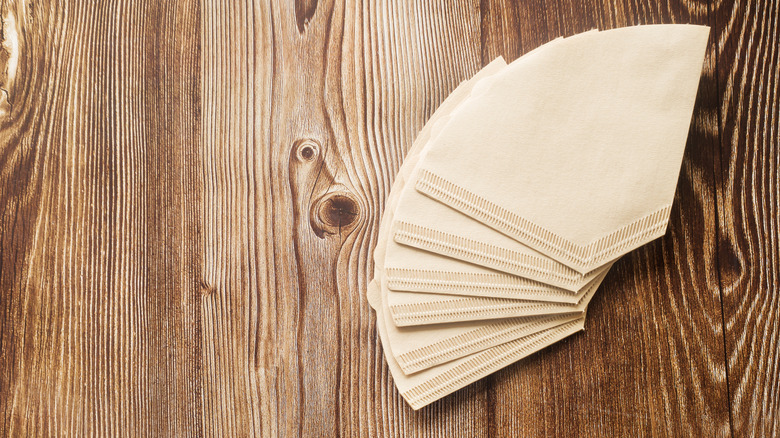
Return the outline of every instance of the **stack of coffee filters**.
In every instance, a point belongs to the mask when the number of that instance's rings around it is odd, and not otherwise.
[[[508,65],[499,57],[453,91],[418,134],[390,191],[375,252],[375,274],[368,291],[387,361],[400,394],[415,410],[583,329],[588,305],[616,258],[665,234],[696,95],[710,28],[690,25],[652,25],[589,32],[549,42]]]

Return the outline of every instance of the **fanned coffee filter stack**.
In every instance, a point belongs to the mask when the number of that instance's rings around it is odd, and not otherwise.
[[[547,43],[510,64],[499,57],[453,91],[418,134],[393,185],[381,224],[375,255],[375,274],[368,291],[388,364],[401,395],[415,410],[583,329],[587,306],[616,258],[665,234],[689,127],[709,31],[708,27],[687,25],[651,25],[585,33]]]

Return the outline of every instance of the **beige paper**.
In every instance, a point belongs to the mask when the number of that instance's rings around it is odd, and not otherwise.
[[[506,342],[560,325],[581,315],[592,293],[578,305],[563,306],[526,302],[524,308],[531,316],[525,316],[516,305],[512,309],[515,313],[525,317],[486,322],[481,321],[461,322],[461,318],[453,318],[456,322],[425,327],[413,327],[399,328],[391,322],[391,313],[388,298],[387,280],[380,269],[374,279],[380,286],[382,305],[380,311],[385,312],[387,334],[385,341],[389,346],[389,350],[403,371],[408,374],[453,360]],[[435,121],[466,95],[478,80],[505,67],[503,60],[499,59],[484,68],[475,77],[459,86],[436,111],[430,120]],[[399,177],[394,184],[382,223],[386,225],[393,211],[399,188],[404,184],[404,177]],[[419,322],[419,318],[415,320],[410,313],[415,312],[431,315],[430,311],[420,312],[421,308],[413,302],[407,302],[403,307],[408,310],[406,318],[414,323]],[[429,130],[424,128],[410,151],[416,155]],[[416,160],[407,157],[399,173],[404,176],[408,174],[407,168],[413,167]],[[387,243],[387,228],[380,229],[380,248]],[[413,295],[426,299],[436,297],[431,294],[396,294],[408,298]],[[443,315],[452,315],[453,306],[447,312],[433,313],[441,324]],[[460,310],[473,314],[480,310],[474,304],[472,308]],[[377,258],[377,266],[382,266],[382,258],[380,254]],[[544,308],[551,308],[551,314],[543,314]],[[568,313],[563,315],[559,308],[564,308]]]
[[[667,225],[696,94],[709,28],[689,25],[654,25],[632,27],[592,33],[544,46],[486,81],[482,81],[465,104],[458,107],[439,130],[421,163],[419,177],[414,179],[417,190],[490,226],[583,274],[664,234]],[[457,242],[468,251],[479,249],[468,242]]]
[[[568,303],[576,303],[584,292],[584,288],[575,292],[470,263],[430,253],[424,250],[399,244],[391,239],[389,242],[383,241],[376,249],[386,248],[385,274],[388,278],[388,289],[395,291],[417,292],[462,295]]]
[[[422,326],[400,327],[393,323],[393,308],[387,300],[392,293],[385,287],[380,287],[381,301],[387,332],[385,342],[389,343],[389,349],[404,373],[408,374],[437,365],[504,343],[554,327],[577,318],[584,313],[588,304],[605,273],[602,273],[595,283],[577,305],[569,306],[550,303],[536,303],[536,308],[532,307],[532,302],[520,301],[528,306],[524,309],[530,316],[492,321],[451,322],[444,324]],[[440,312],[421,311],[417,305],[412,307],[418,311],[417,316],[435,316],[440,318],[448,313]],[[544,312],[567,307],[574,313]],[[483,310],[475,307],[474,309],[461,309],[463,314]],[[483,298],[472,298],[464,297],[463,301],[491,300]],[[404,294],[424,296],[431,294]],[[378,281],[387,281],[384,277]]]
[[[502,340],[516,337],[517,331],[529,330],[516,320],[502,326],[498,324],[488,325],[490,332],[486,340],[477,340],[478,348],[491,346],[487,350],[425,369],[422,368],[432,365],[430,355],[421,354],[420,349],[412,347],[401,352],[402,360],[407,371],[422,370],[408,377],[394,359],[387,327],[395,328],[389,318],[389,306],[382,304],[382,292],[376,282],[372,281],[369,287],[368,300],[377,311],[378,327],[386,357],[395,381],[402,395],[413,408],[417,409],[556,341],[582,328],[584,323],[584,317],[573,321],[565,317],[548,317],[544,327],[551,325],[550,318],[557,319],[564,324],[498,345],[490,346],[496,343],[496,339]],[[466,335],[458,337],[458,332],[463,332],[463,327],[457,328],[457,325],[450,325],[455,331],[442,334],[435,341],[427,343],[438,353],[433,355],[435,363],[461,356],[459,349],[470,348],[469,342],[460,342],[453,352],[446,349],[436,348],[438,344],[472,338],[467,330]],[[382,252],[378,250],[376,266],[378,274],[376,280],[382,281]],[[392,210],[390,201],[383,222],[385,229]],[[403,180],[399,178],[396,184],[403,184]],[[486,74],[491,68],[486,68],[482,75]]]
[[[408,269],[404,257],[404,253],[423,252],[418,249],[403,247],[388,238],[394,210],[402,189],[419,157],[420,152],[429,137],[434,122],[449,113],[466,98],[478,81],[503,69],[507,64],[499,57],[479,71],[475,76],[459,85],[437,109],[418,135],[408,153],[391,189],[379,229],[378,243],[374,252],[375,260],[375,278],[380,280],[384,276],[385,256],[387,252],[399,251],[400,269],[391,268],[388,284],[392,287],[417,286],[420,292],[456,293],[463,294],[471,292],[475,295],[521,298],[528,297],[537,300],[542,300],[546,297],[552,301],[571,303],[578,301],[580,297],[565,291],[515,276],[503,274],[496,275],[495,271],[488,270],[478,266],[451,259],[444,259],[438,262],[444,268],[437,273],[442,282],[426,274],[431,271],[415,265]],[[464,282],[465,286],[451,290],[448,286],[453,280]],[[467,278],[471,274],[480,274],[480,278]]]
[[[491,321],[453,322],[442,324],[422,326],[399,327],[391,321],[392,307],[388,302],[387,290],[380,287],[381,300],[386,326],[386,341],[393,356],[405,374],[409,374],[463,357],[470,354],[551,328],[576,319],[583,315],[588,303],[595,293],[596,287],[591,288],[588,294],[575,306],[570,306],[569,313],[558,312]],[[549,303],[539,303],[540,308],[555,306]]]
[[[546,315],[584,311],[588,303],[600,285],[606,273],[605,271],[589,285],[582,290],[582,294],[574,303],[556,303],[522,300],[480,297],[435,294],[427,293],[401,292],[389,290],[385,291],[387,303],[393,323],[399,327],[448,323],[452,322],[481,320],[486,324],[488,320],[521,317],[519,316]]]
[[[437,110],[415,140],[396,179],[385,212],[393,215],[395,241],[386,242],[382,234],[377,249],[385,248],[384,266],[392,277],[388,285],[395,290],[431,292],[430,288],[436,288],[438,293],[455,293],[508,298],[563,302],[577,302],[582,295],[582,290],[607,268],[602,266],[585,276],[476,221],[417,192],[412,185],[405,187],[405,181],[416,179],[415,168],[420,156],[425,154],[426,144],[446,122],[450,113],[464,101],[468,102],[472,90],[482,78],[476,78],[456,89]],[[535,52],[560,43],[563,39],[559,38],[531,52]],[[509,276],[496,275],[495,271],[479,268],[478,265],[513,274]],[[497,64],[486,67],[497,72],[504,69]],[[458,290],[448,288],[446,283],[459,285]],[[520,64],[527,54],[512,64]],[[574,296],[566,296],[566,291],[573,292]],[[447,256],[442,258],[427,251]],[[459,263],[457,258],[472,264]],[[412,289],[400,289],[406,285]]]
[[[583,311],[603,279],[608,268],[577,293],[555,288],[547,285],[451,259],[444,258],[437,265],[447,270],[435,271],[418,269],[410,274],[411,269],[388,268],[384,274],[376,273],[376,281],[387,279],[385,294],[393,321],[399,327],[464,321],[485,320]],[[377,254],[387,245],[387,252],[395,250],[401,254],[420,250],[410,248],[387,241],[385,231],[381,228]],[[391,195],[382,224],[392,217],[392,210],[396,197]],[[406,166],[414,165],[417,159],[407,158],[399,174],[406,175]],[[401,177],[393,187],[393,193],[397,193],[405,179]],[[376,266],[382,266],[382,257],[376,256]],[[419,142],[415,142],[410,154],[419,149]],[[414,258],[399,257],[398,260],[413,260]],[[489,297],[506,297],[511,299],[493,298]],[[547,303],[540,301],[554,301]]]
[[[420,326],[400,328],[391,323],[391,308],[387,302],[389,291],[386,286],[386,280],[380,269],[374,281],[384,287],[380,287],[382,305],[379,311],[384,312],[386,324],[386,336],[384,342],[404,373],[412,373],[441,364],[541,331],[569,322],[579,317],[595,291],[595,287],[576,305],[556,305],[548,303],[523,302],[524,308],[531,316],[486,322],[480,321],[464,322],[453,322],[425,327]],[[473,79],[458,87],[431,119],[434,120],[455,101],[473,86],[478,80],[503,66],[503,60],[497,60],[478,73]],[[393,204],[396,197],[392,193],[387,206],[386,217],[392,214]],[[452,314],[453,306],[446,312],[433,314],[441,321],[443,315]],[[402,178],[394,184],[392,192],[397,193],[398,186],[404,183]],[[412,310],[421,310],[415,303],[407,303],[406,307]],[[432,294],[407,294],[402,296],[418,295],[424,298],[436,297]],[[473,313],[480,310],[485,314],[484,306],[480,309],[475,308],[461,310]],[[406,160],[403,167],[412,166],[414,161]],[[520,315],[524,314],[514,305],[512,311]],[[379,231],[383,236],[382,240],[386,241],[387,230]],[[381,266],[382,260],[380,255],[377,259],[377,265]],[[551,310],[550,314],[544,314],[544,310]],[[421,312],[430,316],[432,312]],[[562,309],[569,313],[562,313]],[[462,318],[453,318],[458,321]]]
[[[402,252],[393,250],[392,244],[388,244],[385,263],[386,269],[414,265],[437,271],[445,270],[447,261],[443,256],[454,258],[515,275],[526,279],[530,288],[542,283],[559,289],[577,293],[606,269],[606,264],[583,274],[550,258],[511,238],[424,195],[416,190],[414,185],[410,184],[403,187],[394,215],[392,233],[395,244],[410,246],[426,251],[418,251],[411,256],[393,257]],[[411,177],[414,181],[420,171],[416,168]]]
[[[583,312],[531,316],[491,321],[487,323],[483,321],[459,322],[425,326],[397,327],[390,319],[390,312],[385,295],[382,299],[382,306],[386,327],[386,337],[383,341],[389,343],[391,354],[406,375],[457,359],[537,332],[542,331],[579,318]]]
[[[384,313],[381,309],[381,300],[379,289],[375,283],[370,282],[367,294],[369,302],[376,311],[377,319],[377,326],[387,362],[397,388],[404,399],[416,410],[529,355],[576,332],[584,329],[584,316],[556,327],[508,342],[441,365],[435,366],[407,376],[403,372],[390,351]]]
[[[580,319],[574,314],[536,316],[497,321],[489,324],[480,321],[469,323],[453,323],[427,327],[399,328],[389,321],[390,309],[386,300],[388,296],[382,295],[378,312],[383,314],[385,322],[385,331],[382,341],[397,383],[399,376],[394,364],[405,374],[417,373],[489,348],[500,349],[506,342],[516,342],[521,338],[527,340],[508,350],[512,353],[506,356],[518,358],[533,351],[546,338],[534,337],[535,333],[549,333],[554,340],[555,334],[566,333],[567,329],[559,329],[556,333],[554,328],[569,322],[568,330],[573,330]],[[453,367],[448,373],[454,381],[444,382],[423,382],[413,387],[403,395],[414,407],[428,399],[432,400],[452,391],[469,382],[475,374],[474,365],[497,368],[510,359],[505,359],[496,361],[486,356],[473,358],[472,363],[465,363],[459,367]],[[594,289],[582,301],[578,309],[582,309],[593,294]],[[386,287],[379,290],[381,295],[389,292]],[[381,276],[376,280],[387,282]],[[542,306],[555,306],[545,302]],[[375,289],[377,284],[372,283],[371,287]]]

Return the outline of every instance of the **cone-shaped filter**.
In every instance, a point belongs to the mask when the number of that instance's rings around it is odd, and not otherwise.
[[[393,323],[399,327],[414,326],[480,320],[487,324],[491,320],[526,316],[560,314],[584,311],[606,274],[604,272],[583,289],[577,301],[573,303],[561,303],[482,297],[392,291],[386,287],[382,289]],[[380,284],[380,279],[376,278],[377,283]]]
[[[381,288],[381,310],[384,314],[386,330],[383,342],[388,346],[388,350],[405,374],[410,374],[438,365],[575,320],[581,316],[595,290],[592,286],[576,305],[512,300],[488,299],[480,297],[472,299],[436,294],[390,292],[386,286],[386,279],[379,268],[374,280]],[[438,115],[467,90],[480,78],[504,65],[500,60],[489,65],[468,82],[458,87],[431,119],[436,119]],[[392,213],[397,191],[404,184],[404,177],[399,177],[394,184],[383,223],[387,223]],[[400,328],[391,322],[392,309],[401,309],[402,320],[415,326]],[[519,315],[534,315],[516,318],[496,320],[504,313]],[[406,159],[402,167],[401,176],[406,174],[406,168],[413,165],[416,160]],[[388,295],[402,299],[402,304],[389,306]],[[441,303],[441,298],[448,300],[450,305],[443,309],[432,307]],[[420,326],[419,322],[431,319],[436,318],[436,325]],[[387,228],[380,231],[381,240],[386,240]],[[487,317],[490,321],[476,321],[475,315]],[[378,250],[377,267],[382,265],[381,251]],[[412,153],[419,149],[419,142],[415,142]],[[471,322],[462,322],[464,313]],[[510,301],[509,305],[495,302]],[[489,301],[488,306],[479,301]],[[447,318],[452,318],[453,322],[447,322]]]
[[[589,298],[599,285],[602,277],[595,279],[578,293],[574,293],[512,275],[501,273],[466,263],[425,253],[428,258],[434,258],[438,269],[432,270],[418,264],[407,264],[416,257],[402,257],[403,253],[422,253],[423,251],[397,244],[387,239],[388,231],[387,225],[391,220],[401,190],[419,156],[420,151],[430,131],[429,124],[439,119],[464,99],[477,81],[498,71],[506,65],[500,58],[487,66],[472,78],[459,86],[436,111],[419,135],[407,155],[392,188],[380,228],[378,244],[375,253],[375,279],[386,297],[393,321],[399,326],[409,326],[480,320],[490,320],[525,316],[579,312],[583,310]],[[388,252],[394,250],[399,252],[397,259],[402,265],[413,269],[394,268],[385,273],[381,268],[384,264],[385,246]],[[468,221],[474,222],[453,210],[453,213]],[[484,297],[505,297],[513,299],[491,298]],[[415,293],[407,291],[428,292]]]
[[[451,114],[420,163],[421,171],[414,180],[417,190],[490,226],[581,273],[586,273],[665,233],[690,121],[709,31],[707,27],[687,25],[654,25],[632,27],[586,34],[542,47],[477,86],[468,101]],[[468,242],[460,242],[468,250],[480,249]]]
[[[410,375],[404,373],[394,358],[389,346],[385,314],[382,310],[379,289],[374,282],[370,282],[367,295],[370,303],[375,309],[377,317],[377,326],[387,362],[397,388],[402,396],[413,409],[418,409],[451,393],[574,333],[584,329],[584,316],[549,329],[502,344]]]
[[[393,216],[393,241],[387,243],[385,266],[395,280],[391,284],[420,285],[445,278],[458,285],[461,293],[474,293],[473,285],[486,280],[494,287],[478,287],[482,294],[494,293],[494,297],[511,296],[515,298],[552,301],[561,301],[561,292],[579,293],[605,270],[603,266],[586,274],[580,273],[441,203],[435,201],[418,192],[412,184],[402,187]],[[494,76],[502,75],[506,68],[463,90],[456,90],[465,98],[451,111],[438,110],[418,136],[412,149],[416,149],[423,143],[419,154],[410,153],[404,163],[404,171],[411,175],[402,174],[400,180],[415,180],[419,172],[415,167],[444,126],[452,112],[458,112],[460,107],[469,105],[474,90],[485,88],[484,83],[492,81]],[[473,267],[456,267],[456,259],[511,274],[510,278]],[[546,50],[563,43],[564,39],[558,39],[534,50],[531,54]],[[515,68],[531,55],[527,55],[512,63],[509,68]],[[451,160],[479,159],[479,157],[453,156]],[[569,296],[569,302],[576,301],[580,297]],[[588,32],[571,38],[583,38]]]

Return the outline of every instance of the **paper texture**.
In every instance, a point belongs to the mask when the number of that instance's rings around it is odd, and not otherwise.
[[[584,275],[502,234],[491,228],[423,195],[412,185],[403,185],[393,213],[393,241],[387,244],[385,266],[395,273],[402,273],[414,280],[421,280],[425,275],[419,267],[438,272],[452,272],[452,261],[426,252],[427,251],[512,274],[522,278],[514,291],[515,298],[555,300],[555,288],[578,292],[605,270],[604,265]],[[461,106],[469,106],[474,98],[472,89],[484,88],[495,80],[490,76],[480,84],[474,83],[466,92],[465,88],[457,98],[463,102],[453,101],[451,107],[437,111],[415,141],[415,146],[423,145],[419,154],[411,154],[406,158],[404,179],[417,180],[419,171],[416,167],[417,161],[427,154],[428,142],[434,143],[440,132],[447,126],[451,113]],[[481,160],[479,148],[471,147],[471,159],[467,158],[469,154],[453,155],[448,160],[455,161],[468,161],[478,166]],[[516,68],[526,57],[562,43],[566,39],[557,39],[516,60],[510,68]],[[577,39],[597,31],[571,37]],[[492,280],[504,280],[499,277],[491,276]],[[552,292],[546,299],[544,291]],[[426,251],[414,251],[410,246]],[[503,75],[504,67],[496,76]]]
[[[383,239],[376,249],[386,249],[385,274],[388,278],[388,288],[394,291],[418,292],[475,296],[557,302],[562,303],[575,303],[580,299],[584,290],[574,292],[511,274],[494,270],[470,263],[430,253],[426,251]],[[434,262],[429,263],[431,257],[435,258]]]
[[[592,287],[576,306],[569,306],[568,313],[561,312],[541,313],[555,305],[548,303],[538,303],[537,309],[526,308],[526,310],[536,310],[540,312],[534,316],[488,321],[459,322],[424,326],[399,327],[391,321],[392,307],[388,302],[387,290],[380,287],[381,301],[381,310],[376,310],[383,312],[386,326],[386,338],[391,354],[406,375],[465,356],[479,351],[551,328],[576,319],[583,315],[588,303],[595,293],[596,287]]]
[[[573,292],[578,292],[600,274],[607,266],[598,267],[585,275],[508,237],[485,225],[425,196],[416,190],[414,185],[410,184],[403,188],[395,213],[392,232],[395,243],[415,247],[426,251],[406,252],[401,258],[400,251],[393,251],[392,243],[388,244],[385,267],[396,268],[405,264],[412,264],[436,271],[444,270],[447,262],[442,256],[451,257],[525,278],[530,287],[541,283]],[[412,173],[412,179],[416,178],[416,172]]]
[[[575,320],[582,316],[582,312],[571,314],[545,315],[499,320],[486,325],[483,321],[473,322],[466,326],[459,324],[449,334],[449,324],[438,325],[433,328],[419,326],[400,329],[391,324],[387,324],[388,338],[394,358],[406,375],[426,369],[511,341]]]
[[[374,280],[380,287],[382,305],[380,311],[384,312],[387,323],[385,341],[389,346],[389,350],[405,374],[411,373],[462,357],[511,340],[553,327],[577,317],[584,309],[580,306],[561,306],[571,313],[564,315],[559,312],[543,315],[539,308],[554,306],[534,306],[528,302],[525,308],[532,316],[494,321],[487,323],[482,321],[462,322],[457,318],[452,322],[431,327],[414,327],[400,328],[391,323],[391,312],[388,300],[387,280],[380,269]],[[505,67],[503,60],[499,59],[487,66],[472,79],[461,84],[445,101],[425,126],[429,126],[463,99],[480,78],[485,77]],[[407,301],[401,306],[407,311],[405,319],[415,326],[420,320],[420,314],[437,316],[439,323],[448,322],[441,317],[453,314],[454,305],[449,307],[447,312],[432,312],[427,308],[424,312],[417,302]],[[427,136],[429,129],[424,128],[416,140],[410,153],[416,155]],[[409,173],[405,169],[413,167],[417,160],[407,157],[399,173],[405,175]],[[398,196],[391,195],[385,216],[391,215]],[[399,177],[394,184],[392,192],[397,193],[405,181],[405,177]],[[426,299],[436,297],[429,294],[401,294],[408,299],[412,295],[419,295]],[[386,244],[387,238],[383,235],[378,246],[378,252]],[[522,307],[513,309],[515,315],[522,315]],[[378,256],[376,265],[382,267],[382,257]],[[476,309],[461,309],[461,311],[469,311],[473,313]]]
[[[590,291],[577,308],[580,312],[555,315],[535,316],[496,321],[487,324],[483,322],[457,323],[424,328],[399,329],[389,320],[390,308],[386,302],[382,303],[382,290],[376,285],[383,280],[381,274],[370,285],[369,300],[377,310],[378,326],[387,358],[397,386],[404,397],[414,408],[418,408],[543,347],[548,344],[581,328],[584,319],[578,316],[595,290]],[[416,294],[435,298],[436,294]],[[536,303],[542,306],[556,306],[548,303]],[[415,373],[410,377],[403,373]]]
[[[665,233],[688,131],[709,31],[707,27],[687,25],[650,25],[595,32],[545,45],[478,85],[467,102],[452,113],[431,141],[414,186],[421,192],[584,274]],[[448,231],[447,223],[433,228]]]
[[[576,332],[584,329],[584,316],[556,327],[508,342],[462,358],[406,376],[393,357],[387,338],[386,322],[381,307],[381,299],[378,286],[373,282],[369,284],[367,295],[369,302],[376,311],[377,319],[377,326],[387,362],[397,388],[404,399],[416,410],[531,354]]]
[[[396,180],[385,211],[393,215],[395,241],[386,241],[382,235],[376,251],[385,248],[384,265],[392,277],[388,285],[395,290],[465,294],[544,301],[577,302],[582,295],[582,289],[607,268],[603,267],[583,275],[474,220],[419,193],[411,186],[405,187],[405,181],[415,178],[415,167],[429,140],[443,126],[450,114],[464,101],[468,104],[471,92],[483,78],[476,77],[451,94],[420,132],[408,154]],[[480,269],[476,264],[514,275],[501,276],[492,271]],[[496,64],[486,67],[493,74],[504,69],[503,65]],[[457,290],[448,288],[443,284],[445,279],[460,286]],[[562,39],[557,39],[530,53],[561,43]],[[458,263],[455,259],[470,262],[474,265]],[[575,296],[566,296],[565,291],[573,292]],[[522,63],[523,57],[512,64]],[[427,251],[447,256],[440,257]],[[572,37],[578,38],[588,33]]]
[[[429,326],[418,326],[399,328],[392,322],[385,292],[380,289],[382,307],[376,311],[384,314],[386,337],[382,340],[389,345],[390,352],[405,374],[409,374],[465,356],[473,353],[569,322],[583,315],[584,309],[593,294],[589,294],[577,313],[570,313],[532,316],[487,322],[483,321],[459,322]]]
[[[525,306],[512,306],[510,310],[516,314],[524,310],[533,316],[500,320],[487,323],[483,321],[459,322],[465,318],[455,315],[470,315],[468,319],[476,319],[475,315],[496,317],[495,301],[491,300],[489,311],[483,303],[471,303],[480,299],[449,300],[451,305],[457,302],[460,306],[450,306],[441,313],[412,300],[390,307],[388,300],[389,291],[386,285],[387,280],[381,272],[374,280],[380,285],[382,305],[380,311],[385,312],[386,328],[386,342],[389,346],[389,350],[403,372],[409,374],[434,366],[571,321],[579,317],[603,276],[592,280],[591,288],[582,288],[584,293],[576,296],[581,299],[577,305],[556,305],[547,303],[525,302]],[[451,104],[455,104],[481,78],[504,63],[500,60],[491,65],[470,81],[459,87],[431,119],[429,123],[434,123]],[[392,309],[403,309],[401,321],[418,325],[421,319],[436,317],[436,322],[446,322],[445,316],[456,316],[453,322],[431,326],[397,327],[392,321]],[[472,222],[494,235],[498,233],[444,206],[449,212],[466,221]],[[427,130],[423,130],[413,146],[413,154],[425,139]],[[393,293],[397,297],[411,298],[414,294],[429,299],[428,294]],[[402,168],[414,167],[416,160],[408,156]],[[404,178],[399,178],[393,189],[395,193],[404,182]],[[392,212],[395,199],[388,201],[387,209]],[[421,195],[421,199],[432,204],[438,204]],[[428,259],[434,261],[441,257],[428,255]],[[383,238],[379,247],[388,240]],[[381,266],[381,256],[376,263]],[[554,291],[560,294],[566,291]],[[452,315],[457,310],[458,314]]]
[[[447,323],[461,321],[487,320],[518,317],[523,316],[556,314],[584,311],[588,303],[597,290],[607,272],[604,272],[588,286],[584,288],[577,301],[571,304],[521,300],[434,294],[425,294],[385,290],[387,303],[393,323],[399,327]]]

